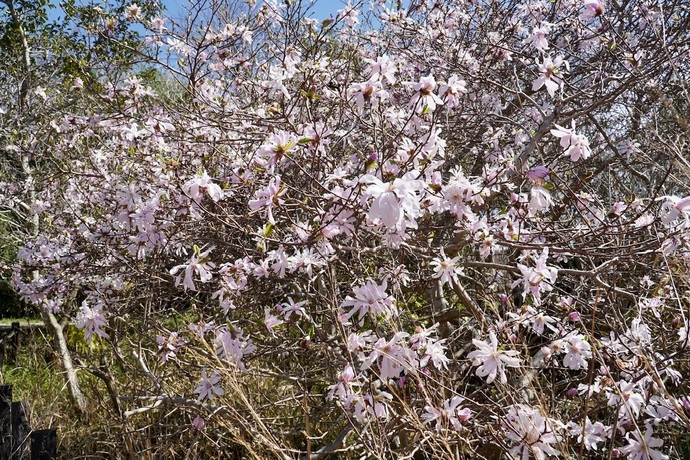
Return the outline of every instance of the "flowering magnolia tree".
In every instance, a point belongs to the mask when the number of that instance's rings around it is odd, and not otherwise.
[[[114,416],[131,429],[149,423],[156,412],[158,426],[171,426],[165,415],[175,413],[175,441],[190,439],[184,450],[219,444],[242,456],[321,459],[327,455],[420,458],[679,458],[688,453],[690,420],[687,350],[689,345],[690,168],[687,146],[690,12],[684,2],[483,1],[350,3],[323,23],[310,17],[306,2],[206,3],[182,22],[159,17],[144,19],[134,3],[121,19],[145,27],[147,47],[141,55],[169,81],[156,91],[134,75],[102,82],[101,111],[70,113],[52,121],[53,143],[46,157],[35,160],[32,212],[39,218],[38,233],[23,243],[12,282],[23,299],[72,321],[98,348],[98,356],[81,355],[79,365],[101,379]],[[137,453],[136,428],[120,433],[130,454]]]

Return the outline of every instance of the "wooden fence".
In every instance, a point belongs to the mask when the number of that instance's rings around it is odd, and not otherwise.
[[[0,330],[0,369],[5,362],[10,363],[10,364],[15,362],[20,343],[20,335],[21,331],[19,322],[13,322],[8,329],[6,326]]]
[[[57,456],[57,435],[55,429],[37,430],[31,430],[29,419],[30,407],[27,402],[12,402],[12,385],[0,385],[0,460],[54,460]]]
[[[0,460],[52,460],[56,458],[57,444],[56,429],[38,430],[32,430],[29,422],[30,405],[26,402],[12,402],[12,385],[0,385]],[[20,345],[21,328],[19,323],[12,323],[10,327],[0,327],[0,369],[4,362],[12,363],[16,360],[16,356]]]
[[[15,362],[20,346],[21,340],[21,336],[31,332],[31,330],[42,329],[45,327],[43,323],[20,324],[19,322],[14,322],[10,324],[0,324],[0,369],[3,364],[12,364]]]

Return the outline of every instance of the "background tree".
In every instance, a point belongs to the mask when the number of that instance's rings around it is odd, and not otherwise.
[[[207,455],[218,438],[239,457],[320,458],[329,455],[455,458],[629,456],[678,457],[687,439],[687,297],[688,211],[682,98],[668,94],[666,87],[685,95],[688,12],[682,3],[512,2],[376,2],[368,15],[350,3],[331,20],[315,21],[303,3],[260,3],[201,2],[181,24],[141,16],[130,4],[124,14],[147,28],[146,47],[135,52],[172,90],[162,98],[138,76],[103,73],[98,110],[66,113],[52,124],[51,176],[36,193],[45,225],[21,247],[14,285],[24,299],[72,319],[99,351],[80,355],[80,365],[101,381],[95,387],[120,425],[108,435],[132,457],[147,450]],[[144,430],[160,441],[151,447]]]

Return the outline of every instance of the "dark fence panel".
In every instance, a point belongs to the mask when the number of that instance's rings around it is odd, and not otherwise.
[[[51,429],[32,431],[29,422],[30,405],[26,402],[12,402],[12,385],[0,385],[0,460],[54,460],[57,456],[57,434],[55,429]]]
[[[12,385],[0,385],[0,460],[10,459],[12,448],[11,413],[12,393]]]
[[[29,460],[31,456],[31,441],[30,436],[31,430],[29,418],[30,410],[29,402],[12,402],[12,431],[13,449],[12,460]]]

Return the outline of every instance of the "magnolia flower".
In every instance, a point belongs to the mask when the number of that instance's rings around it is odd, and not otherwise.
[[[563,364],[564,366],[574,370],[587,369],[588,365],[585,358],[590,359],[592,356],[591,345],[585,340],[583,335],[573,331],[564,338],[559,341],[559,342],[566,354],[563,360]]]
[[[407,226],[416,226],[415,219],[421,212],[420,203],[420,198],[417,192],[423,190],[425,186],[424,181],[418,180],[419,171],[410,171],[401,178],[396,178],[393,182],[385,183],[373,175],[367,174],[360,179],[360,183],[371,184],[367,188],[365,193],[373,199],[368,215],[369,219],[375,223],[381,222],[387,229],[395,229],[399,227],[402,231]]]
[[[573,120],[571,129],[565,128],[557,124],[555,125],[557,129],[552,129],[551,134],[560,139],[560,145],[566,150],[564,153],[570,155],[571,161],[576,161],[581,158],[586,159],[591,155],[591,151],[588,140],[584,135],[580,135],[575,132],[575,124]]]
[[[363,83],[352,83],[348,89],[348,95],[354,98],[355,104],[359,111],[360,115],[364,113],[364,108],[366,103],[370,103],[373,110],[376,109],[381,101],[387,100],[389,96],[388,92],[383,89],[383,86],[380,80],[371,79]]]
[[[249,201],[249,207],[254,211],[262,208],[266,208],[266,216],[270,224],[275,225],[275,221],[272,210],[277,206],[283,202],[282,197],[286,192],[286,190],[282,185],[280,176],[276,174],[269,182],[266,188],[263,189],[256,192],[256,198]]]
[[[216,385],[220,382],[220,376],[217,370],[213,372],[210,377],[208,376],[205,367],[201,373],[201,381],[198,387],[193,391],[198,394],[198,400],[202,401],[206,399],[212,400],[216,395],[220,396],[224,394],[224,390],[220,387]]]
[[[378,390],[374,396],[368,395],[363,396],[354,394],[350,397],[346,407],[354,405],[353,410],[353,414],[356,420],[361,423],[369,416],[384,420],[389,417],[388,401],[392,401],[393,397],[390,393],[384,391]]]
[[[469,353],[467,357],[473,360],[473,366],[479,366],[475,373],[479,377],[488,376],[486,383],[489,384],[493,382],[498,374],[500,376],[500,380],[503,384],[507,383],[507,378],[505,373],[504,366],[513,367],[515,368],[520,366],[520,359],[515,357],[520,353],[514,350],[498,350],[498,342],[495,334],[492,330],[489,334],[489,342],[473,339],[472,343],[478,349]]]
[[[534,185],[530,190],[530,200],[528,205],[528,209],[531,216],[533,216],[540,212],[540,211],[549,209],[553,204],[550,191],[539,185]]]
[[[439,97],[445,97],[446,107],[451,109],[459,105],[459,103],[463,95],[467,93],[466,81],[453,74],[446,83],[442,84],[439,91]]]
[[[447,366],[450,361],[446,354],[446,348],[444,344],[445,340],[436,341],[429,339],[424,347],[424,351],[419,361],[419,367],[425,367],[430,360],[438,370],[447,369]]]
[[[305,309],[302,307],[308,302],[304,301],[295,303],[291,297],[288,297],[288,301],[278,305],[277,310],[283,314],[285,321],[289,321],[292,315],[295,314],[296,316],[303,317],[308,316]]]
[[[134,21],[140,18],[141,12],[142,10],[140,6],[135,3],[130,4],[132,5],[126,7],[125,15],[126,19],[131,20],[129,21]]]
[[[212,201],[217,202],[223,198],[223,191],[219,185],[213,183],[211,179],[205,171],[201,176],[196,177],[186,182],[183,186],[183,192],[191,199],[200,204],[200,202],[204,192],[206,192]]]
[[[182,284],[185,291],[188,289],[195,291],[196,289],[193,279],[195,273],[199,275],[200,281],[204,283],[210,281],[213,276],[211,272],[215,267],[214,263],[206,259],[214,247],[211,247],[202,253],[195,245],[194,253],[187,263],[175,266],[170,271],[170,275],[175,275],[182,270],[184,271],[178,275],[175,282],[175,286]]]
[[[429,405],[425,406],[425,413],[420,416],[426,425],[435,421],[435,428],[439,433],[449,423],[454,429],[459,430],[463,429],[462,423],[468,420],[472,415],[471,409],[459,407],[464,399],[459,396],[454,396],[453,398],[444,400],[442,408],[437,408]]]
[[[349,0],[347,4],[343,9],[338,10],[338,16],[343,19],[344,23],[351,28],[356,26],[359,22],[358,15],[359,17],[359,11],[356,7],[355,8]]]
[[[548,93],[552,98],[556,90],[563,86],[563,79],[561,75],[560,67],[563,65],[568,69],[568,64],[560,55],[553,59],[549,56],[545,56],[540,64],[537,60],[537,62],[540,66],[539,75],[533,83],[532,90],[536,91],[545,86]]]
[[[635,429],[632,433],[634,439],[630,439],[630,433],[626,433],[626,440],[628,441],[629,445],[620,449],[622,453],[627,454],[629,460],[665,460],[669,458],[669,456],[664,454],[660,451],[652,448],[663,446],[663,440],[653,437],[653,430],[652,426],[648,424],[644,435],[643,437],[639,429]]]
[[[368,280],[364,286],[354,287],[353,290],[355,297],[347,296],[345,300],[341,303],[341,307],[354,307],[349,312],[340,316],[342,322],[350,321],[348,320],[357,313],[361,324],[362,324],[366,315],[369,314],[373,316],[384,315],[388,315],[397,313],[392,297],[386,293],[387,283],[385,279],[381,285],[376,284],[374,281]]]
[[[175,358],[178,351],[184,346],[184,342],[179,338],[177,332],[171,332],[168,338],[161,335],[157,335],[156,341],[159,347],[158,351],[162,362],[166,362],[169,358]]]
[[[458,275],[462,274],[462,268],[458,266],[459,258],[461,257],[457,256],[451,259],[446,256],[442,248],[440,257],[432,260],[431,263],[434,269],[434,273],[433,277],[439,279],[442,285],[453,282],[453,280],[457,280]]]
[[[580,15],[580,19],[584,21],[586,20],[593,19],[603,14],[604,8],[604,4],[603,0],[585,0],[584,11]]]
[[[585,426],[583,431],[582,422],[569,422],[568,427],[572,436],[577,436],[577,443],[584,443],[585,448],[588,450],[592,450],[596,451],[598,448],[597,444],[605,441],[608,437],[606,427],[603,423],[599,422],[592,423],[588,415],[585,420]]]
[[[416,91],[409,103],[409,107],[414,109],[418,114],[427,113],[432,113],[438,105],[443,105],[443,101],[433,92],[436,87],[436,82],[432,74],[428,76],[422,76],[417,84],[414,85],[414,91]]]
[[[238,369],[244,370],[245,366],[243,362],[244,356],[256,350],[256,346],[252,343],[251,339],[244,337],[242,329],[234,325],[232,332],[227,329],[219,329],[216,333],[214,340],[215,351],[218,357],[226,360],[236,365]]]
[[[561,453],[551,445],[558,443],[559,439],[553,432],[552,421],[543,415],[537,410],[524,405],[515,405],[510,408],[504,419],[500,420],[505,432],[505,436],[518,444],[509,451],[513,458],[519,458],[527,460],[532,453],[537,460],[544,460],[547,456],[557,456]]]
[[[272,314],[270,309],[267,306],[264,310],[265,315],[264,320],[264,324],[269,331],[274,335],[273,329],[283,324],[285,322],[279,319],[278,317]]]
[[[674,196],[668,196],[666,202],[662,205],[661,210],[662,215],[661,220],[665,225],[669,225],[681,217],[687,219],[690,215],[690,196],[681,199],[681,198]]]
[[[546,265],[549,251],[548,248],[544,248],[534,267],[529,267],[522,264],[517,264],[518,269],[520,270],[523,276],[523,299],[529,293],[533,294],[535,304],[539,305],[541,302],[541,291],[547,292],[553,290],[552,284],[556,281],[557,275],[557,269]],[[520,282],[519,280],[513,283],[513,286],[517,286]]]
[[[551,171],[546,167],[542,165],[541,166],[537,166],[531,169],[526,173],[526,177],[536,185],[543,185],[544,182],[548,177]]]
[[[73,83],[71,89],[79,90],[83,89],[84,85],[84,83],[82,79],[78,77],[76,77],[73,81]]]
[[[384,382],[393,379],[401,377],[403,371],[412,367],[416,367],[411,350],[400,344],[400,340],[408,336],[408,334],[403,332],[398,332],[388,342],[384,337],[377,340],[370,355],[364,359],[361,368],[363,370],[369,369],[373,363],[377,363],[379,370],[379,377]]]
[[[528,43],[532,45],[535,49],[541,52],[545,51],[549,49],[548,41],[546,37],[550,32],[553,26],[554,25],[547,22],[542,22],[539,27],[534,28],[531,35],[524,40],[524,43]]]
[[[340,375],[338,382],[328,387],[329,393],[328,391],[327,400],[329,401],[333,400],[334,396],[337,396],[340,402],[345,403],[354,393],[354,387],[362,385],[357,381],[358,377],[355,373],[351,365],[347,364]]]
[[[265,168],[272,172],[276,166],[285,161],[287,156],[296,149],[298,143],[296,138],[293,134],[280,130],[270,135],[269,140],[258,148],[254,162],[259,166]]]
[[[396,70],[396,63],[387,56],[379,56],[376,60],[365,58],[364,61],[369,64],[369,68],[367,70],[370,74],[371,80],[378,80],[380,81],[384,79],[388,81],[388,83],[393,84],[396,82],[395,72]]]
[[[40,97],[43,101],[46,101],[47,99],[47,95],[44,87],[39,86],[35,88],[34,93],[35,94]]]
[[[645,403],[645,397],[636,387],[635,383],[624,380],[620,380],[616,383],[616,387],[606,387],[606,394],[608,399],[607,404],[610,407],[618,407],[621,421],[633,419],[639,416],[642,407]]]
[[[99,336],[107,339],[109,335],[100,328],[108,324],[102,311],[103,306],[99,304],[89,307],[85,300],[81,305],[80,310],[76,315],[75,324],[78,328],[86,330],[84,331],[85,339],[90,340],[94,333]]]

